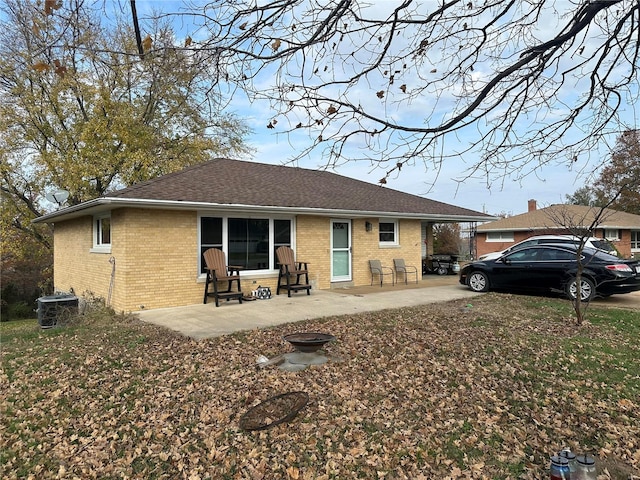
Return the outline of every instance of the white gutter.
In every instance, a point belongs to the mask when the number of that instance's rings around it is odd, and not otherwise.
[[[551,226],[543,226],[521,227],[512,228],[508,227],[494,228],[483,228],[479,227],[475,230],[479,233],[495,232],[518,231],[530,231],[551,229],[574,228],[582,228],[605,229],[640,229],[640,225],[636,226],[615,226],[603,224],[599,224],[592,227],[591,225],[584,225],[580,226],[572,225],[568,227],[560,225],[555,227]]]
[[[219,204],[203,202],[187,202],[168,200],[126,199],[111,197],[102,197],[44,215],[33,220],[33,223],[46,223],[71,219],[86,215],[90,215],[107,210],[126,207],[164,209],[193,210],[219,210],[248,213],[253,212],[268,212],[325,216],[342,216],[352,218],[383,217],[396,218],[427,219],[439,222],[465,222],[478,221],[485,222],[494,219],[485,217],[448,215],[436,214],[377,211],[348,210],[299,207],[262,206],[239,204]]]

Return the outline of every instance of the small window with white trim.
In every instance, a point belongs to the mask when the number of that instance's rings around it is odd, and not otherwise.
[[[93,251],[102,252],[109,252],[111,247],[111,221],[110,214],[94,217],[93,226]]]
[[[617,241],[620,240],[619,231],[618,229],[605,229],[604,232],[605,239],[613,241]]]
[[[394,220],[380,220],[379,223],[379,243],[382,245],[398,245],[398,222]]]
[[[486,232],[486,242],[514,242],[514,237],[513,232]]]

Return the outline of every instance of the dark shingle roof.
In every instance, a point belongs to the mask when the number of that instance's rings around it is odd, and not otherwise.
[[[226,159],[216,159],[117,191],[106,196],[111,198],[211,203],[218,205],[237,205],[321,209],[453,216],[484,217],[488,220],[494,218],[482,213],[372,184],[324,171]]]

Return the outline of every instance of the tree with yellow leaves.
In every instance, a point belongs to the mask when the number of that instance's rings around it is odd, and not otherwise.
[[[2,214],[0,225],[4,252],[12,251],[12,258],[24,257],[24,245],[49,251],[50,233],[45,226],[33,226],[31,220],[58,206],[44,200],[46,192],[62,189],[69,191],[68,204],[75,204],[98,197],[112,190],[208,160],[213,156],[241,154],[247,150],[243,141],[248,129],[240,120],[224,112],[218,97],[212,93],[210,83],[204,79],[201,63],[187,52],[171,48],[175,35],[171,28],[158,22],[146,25],[148,50],[143,59],[138,55],[129,16],[108,23],[84,2],[46,2],[45,7],[33,0],[7,0],[3,5],[0,39],[0,188],[2,196]]]

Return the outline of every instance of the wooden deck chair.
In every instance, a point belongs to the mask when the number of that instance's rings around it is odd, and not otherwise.
[[[219,299],[227,299],[225,300],[237,299],[241,305],[243,295],[241,291],[240,278],[239,271],[243,268],[236,266],[227,266],[224,252],[216,248],[210,248],[203,253],[204,260],[206,265],[206,277],[203,303],[207,304],[207,296],[214,296],[216,308],[219,306]],[[227,289],[222,291],[218,290],[218,282],[228,282]],[[237,283],[237,291],[232,291],[233,283]],[[213,292],[209,292],[209,285],[213,284]]]
[[[291,297],[291,291],[296,292],[300,290],[306,290],[309,296],[311,287],[308,277],[308,262],[299,261],[295,261],[293,250],[287,246],[281,246],[276,251],[277,261],[279,265],[279,273],[276,294],[280,295],[280,290],[283,289],[287,291],[289,297]]]
[[[380,260],[369,260],[369,263],[371,275],[371,284],[372,286],[375,275],[378,275],[380,282],[380,286],[382,287],[385,274],[386,275],[391,275],[392,281],[392,285],[395,285],[394,271],[389,267],[382,266]]]
[[[393,259],[396,276],[396,280],[398,279],[398,275],[401,274],[403,275],[405,280],[405,284],[408,284],[408,275],[415,275],[416,283],[418,283],[418,271],[417,267],[405,265],[404,259]]]

